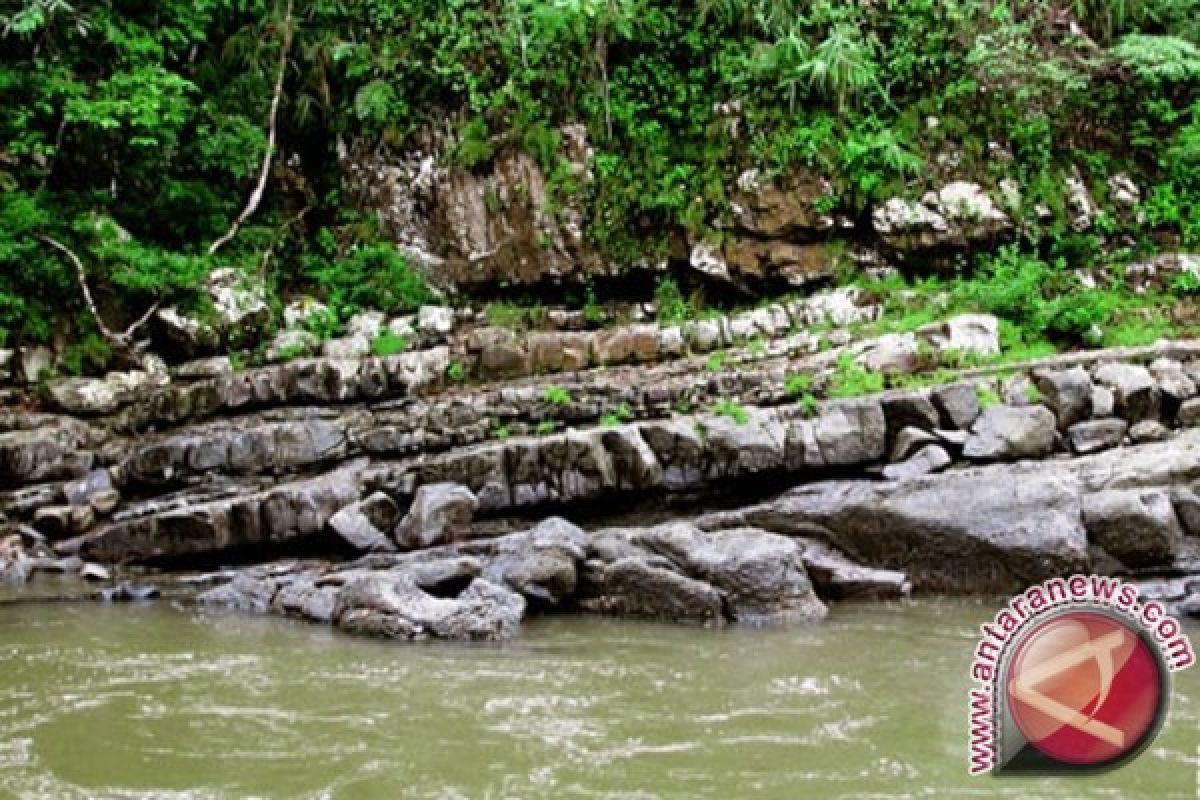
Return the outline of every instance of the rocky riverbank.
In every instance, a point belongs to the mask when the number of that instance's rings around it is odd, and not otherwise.
[[[130,575],[178,589],[205,605],[298,616],[351,631],[399,638],[495,639],[513,636],[528,613],[572,611],[719,624],[780,624],[821,619],[832,602],[923,593],[1004,593],[1053,576],[1092,570],[1135,577],[1182,613],[1200,613],[1200,429],[1200,342],[1164,342],[1149,348],[1079,352],[1034,363],[949,371],[943,355],[997,353],[997,322],[986,315],[958,315],[903,335],[862,333],[879,308],[857,290],[835,290],[742,313],[668,326],[633,320],[592,328],[568,311],[552,311],[537,328],[504,329],[473,313],[431,306],[409,319],[364,315],[319,355],[243,370],[220,358],[8,390],[0,422],[4,579],[19,584],[46,572],[77,573],[109,585],[105,599],[137,599],[147,590],[126,584]],[[914,388],[844,394],[846,369],[911,378]],[[413,332],[416,349],[390,356],[370,355],[370,338],[400,327]]]

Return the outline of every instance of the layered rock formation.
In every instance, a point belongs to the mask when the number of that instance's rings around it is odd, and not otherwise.
[[[1160,589],[1186,610],[1198,563],[1200,452],[1200,345],[1184,342],[1143,349],[1078,353],[1019,368],[967,370],[945,384],[840,398],[847,363],[882,371],[895,381],[928,368],[929,353],[969,351],[986,357],[998,348],[996,320],[976,314],[952,318],[908,334],[858,335],[852,329],[877,313],[864,296],[842,291],[678,327],[632,322],[592,331],[556,311],[541,330],[504,330],[470,315],[429,308],[413,324],[422,331],[418,349],[390,357],[306,358],[240,371],[218,359],[146,374],[136,389],[104,393],[127,376],[50,382],[39,409],[0,413],[4,580],[21,582],[40,572],[116,567],[114,585],[132,564],[178,569],[265,562],[214,576],[205,604],[297,615],[352,631],[404,638],[507,638],[528,613],[563,610],[687,620],[705,624],[776,624],[821,618],[829,602],[921,592],[1000,593],[1057,575],[1093,570],[1169,579]],[[138,596],[117,585],[112,596]]]

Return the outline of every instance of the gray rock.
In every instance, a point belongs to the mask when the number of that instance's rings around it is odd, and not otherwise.
[[[872,372],[895,372],[906,373],[914,371],[919,363],[920,355],[918,342],[915,333],[891,333],[865,340],[851,345],[850,351],[859,365]]]
[[[475,494],[464,486],[451,483],[437,483],[420,486],[408,513],[395,528],[394,537],[400,548],[409,550],[425,548],[467,538],[470,534],[474,513],[480,506]]]
[[[240,547],[282,542],[321,535],[332,515],[359,498],[359,476],[364,464],[354,463],[314,479],[284,483],[262,491],[148,511],[143,515],[119,519],[87,535],[62,544],[63,552],[76,552],[85,559],[105,563],[142,562],[151,559],[217,553]]]
[[[219,329],[223,331],[237,331],[243,334],[251,334],[262,329],[270,320],[270,309],[266,301],[266,289],[259,278],[255,275],[230,268],[219,268],[211,272],[207,282],[207,288],[212,301]]]
[[[385,329],[386,315],[378,311],[369,310],[357,313],[347,320],[345,326],[346,335],[357,336],[373,341]]]
[[[308,357],[317,353],[321,348],[321,341],[319,337],[307,330],[283,330],[275,335],[267,349],[266,354],[266,359],[273,362],[284,361],[299,357]]]
[[[987,356],[1000,353],[999,322],[996,317],[986,314],[960,314],[944,321],[923,328],[917,333],[937,354],[955,353],[959,354]]]
[[[1080,516],[1078,483],[1074,478],[1045,470],[1043,464],[1001,465],[952,471],[898,483],[830,482],[799,487],[770,502],[731,514],[698,520],[702,527],[749,524],[786,535],[818,538],[831,544],[859,563],[906,572],[917,590],[969,593],[1013,591],[1054,576],[1085,570],[1088,566],[1088,540]]]
[[[284,326],[289,329],[304,329],[310,321],[325,315],[328,311],[328,307],[324,304],[311,297],[305,296],[291,302],[283,309]]]
[[[1132,424],[1147,419],[1154,419],[1158,417],[1161,401],[1159,388],[1148,370],[1142,366],[1120,363],[1106,363],[1095,370],[1095,381],[1111,389],[1114,395],[1116,412]]]
[[[79,571],[80,577],[88,581],[106,582],[112,579],[110,570],[101,565],[85,563],[81,567]]]
[[[277,587],[275,581],[265,576],[248,573],[238,573],[231,582],[206,591],[197,596],[197,604],[202,607],[233,611],[263,614],[269,610]]]
[[[740,425],[734,420],[721,416],[706,417],[704,424],[706,443],[713,467],[713,477],[742,475],[774,469],[784,465],[787,440],[784,426],[769,414],[754,413],[746,423]],[[840,439],[839,446],[852,447]]]
[[[68,378],[51,384],[49,390],[51,399],[56,408],[69,413],[81,415],[95,415],[112,413],[121,406],[121,396],[116,388],[105,380],[90,378]]]
[[[1023,373],[1019,373],[1004,380],[1000,386],[1000,394],[1005,404],[1012,406],[1028,406],[1036,404],[1035,398],[1037,397],[1035,384],[1029,376]]]
[[[1177,418],[1178,424],[1182,427],[1195,427],[1200,424],[1200,398],[1192,398],[1182,403],[1177,413]]]
[[[1119,446],[1123,440],[1128,428],[1128,423],[1118,418],[1088,420],[1072,425],[1067,432],[1067,437],[1073,451],[1078,454],[1087,454]]]
[[[904,462],[889,465],[883,469],[883,476],[886,480],[895,481],[907,480],[940,471],[951,464],[952,460],[948,453],[941,447],[934,444],[924,446],[916,453]]]
[[[1082,502],[1083,520],[1090,538],[1123,563],[1131,567],[1161,566],[1170,563],[1178,550],[1183,534],[1168,493],[1156,490],[1111,490],[1084,495]]]
[[[906,575],[900,571],[875,569],[855,563],[824,543],[814,540],[801,540],[803,545],[803,561],[809,576],[820,595],[835,600],[865,600],[898,599],[909,596],[912,587]]]
[[[21,348],[16,362],[18,378],[28,384],[34,384],[55,370],[56,358],[53,351],[49,348],[44,346],[27,346]]]
[[[440,306],[422,306],[418,311],[416,328],[421,333],[440,337],[448,335],[453,332],[455,323],[454,312],[452,308]]]
[[[902,462],[927,445],[936,444],[942,440],[934,434],[917,427],[903,427],[896,436],[888,459],[893,462]]]
[[[946,425],[962,430],[968,430],[981,413],[978,395],[973,384],[960,383],[936,388],[932,391],[933,402],[940,412]]]
[[[575,525],[562,518],[550,518],[541,522],[526,534],[517,535],[497,542],[484,573],[489,580],[508,586],[522,595],[531,603],[545,607],[555,607],[567,602],[575,592],[578,580],[578,568],[586,556],[587,534]]]
[[[586,587],[579,600],[580,607],[591,612],[611,615],[650,618],[715,625],[724,622],[721,594],[708,583],[687,577],[667,567],[655,565],[637,557],[624,557],[610,563],[590,562],[585,573]]]
[[[1092,416],[1095,418],[1107,418],[1112,416],[1115,412],[1115,397],[1113,392],[1109,388],[1094,385],[1092,393]]]
[[[1089,230],[1093,225],[1098,212],[1086,184],[1082,179],[1076,167],[1072,175],[1065,177],[1065,183],[1067,206],[1070,216],[1070,227],[1077,232],[1083,232]]]
[[[1034,379],[1042,401],[1056,416],[1059,430],[1066,431],[1074,425],[1091,417],[1093,412],[1093,385],[1089,373],[1080,367],[1064,370],[1035,372]]]
[[[1186,487],[1177,487],[1171,491],[1172,502],[1177,517],[1180,521],[1185,532],[1192,536],[1200,536],[1200,498],[1192,488]]]
[[[1163,424],[1156,420],[1148,419],[1132,425],[1129,430],[1129,436],[1136,443],[1159,442],[1169,438],[1170,432]]]
[[[909,427],[928,431],[939,427],[940,419],[938,411],[927,394],[919,392],[905,392],[900,394],[883,396],[882,405],[886,421],[887,430],[891,432],[901,431]]]
[[[637,546],[666,558],[688,577],[706,582],[719,590],[724,600],[724,610],[731,621],[753,625],[790,623],[820,619],[827,613],[824,605],[816,598],[800,557],[800,549],[793,539],[754,529],[739,529],[705,533],[688,524],[674,523],[636,531],[631,538]]]
[[[88,505],[97,515],[106,516],[115,511],[121,500],[121,496],[118,490],[114,489],[108,489],[99,491],[91,495],[88,499]]]
[[[882,459],[886,452],[886,420],[880,403],[876,400],[863,399],[830,407],[815,420],[814,429],[816,440],[825,463],[831,466],[841,466],[863,464]]]
[[[1165,405],[1169,405],[1176,410],[1182,403],[1196,396],[1197,392],[1196,384],[1185,372],[1181,363],[1175,360],[1166,358],[1159,358],[1149,365],[1149,372],[1157,383]]]
[[[114,489],[110,471],[106,469],[95,469],[80,479],[64,483],[63,490],[68,504],[74,506],[87,505],[93,496]]]
[[[965,457],[976,460],[1009,460],[1044,457],[1053,452],[1055,441],[1055,416],[1043,406],[1019,407],[998,405],[987,408],[972,426],[972,434],[965,443],[962,453]]]
[[[360,334],[355,334],[326,340],[322,345],[322,353],[325,358],[333,360],[345,360],[349,361],[363,359],[371,354],[372,340]]]
[[[385,494],[378,492],[365,499],[342,508],[329,519],[329,527],[346,542],[359,551],[367,552],[395,550],[394,544],[384,531],[392,530],[399,514],[396,504]]]
[[[348,632],[405,640],[444,639],[462,641],[493,641],[511,638],[518,632],[521,619],[525,611],[525,602],[519,594],[481,578],[473,579],[461,594],[445,597],[435,596],[418,586],[410,573],[403,571],[367,573],[349,582],[337,595],[333,615],[339,628]]]
[[[272,598],[271,605],[272,610],[286,615],[297,616],[310,621],[326,624],[332,624],[336,600],[340,589],[336,586],[318,585],[315,576],[306,573],[280,585]]]

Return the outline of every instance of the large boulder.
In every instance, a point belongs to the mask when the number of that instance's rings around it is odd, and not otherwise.
[[[1155,490],[1110,490],[1085,495],[1082,504],[1083,520],[1091,539],[1109,554],[1130,567],[1164,566],[1172,562],[1181,542],[1183,533],[1168,492]]]
[[[395,503],[389,496],[381,492],[376,492],[366,499],[352,504],[338,511],[329,519],[329,527],[353,548],[363,552],[394,550],[394,544],[385,531],[390,531],[395,526],[399,513]]]
[[[510,638],[518,632],[521,619],[525,611],[525,601],[516,592],[481,578],[473,578],[462,592],[448,596],[438,596],[420,586],[411,571],[398,570],[367,573],[351,580],[337,595],[333,613],[337,626],[347,632],[404,640],[445,639],[463,641],[492,641]]]
[[[746,624],[780,624],[816,620],[824,617],[827,611],[814,593],[801,558],[801,549],[792,539],[756,529],[738,529],[704,533],[689,524],[675,523],[633,532],[632,540],[638,547],[667,558],[678,570],[689,577],[707,582],[719,591],[723,599],[725,613],[731,621]]]
[[[766,504],[736,512],[715,514],[700,519],[701,527],[722,529],[738,524],[751,525],[787,535],[816,538],[838,548],[859,564],[905,572],[917,590],[965,593],[1013,591],[1051,577],[1086,570],[1089,564],[1087,535],[1080,518],[1078,483],[1069,477],[999,466],[951,472],[896,483],[832,482],[799,487]]]
[[[1056,416],[1059,430],[1066,431],[1074,425],[1090,418],[1093,411],[1093,383],[1087,371],[1080,367],[1064,370],[1045,370],[1034,373],[1034,378],[1041,400]]]
[[[829,408],[815,420],[814,429],[816,440],[825,463],[832,466],[842,466],[863,464],[882,459],[886,452],[887,427],[884,412],[878,400],[864,399],[843,403]]]
[[[464,486],[451,483],[436,483],[419,486],[409,511],[395,528],[394,537],[400,549],[415,550],[465,539],[470,535],[473,517],[480,504],[476,495]]]
[[[1112,391],[1114,396],[1116,412],[1132,424],[1148,419],[1156,419],[1159,415],[1161,400],[1159,387],[1148,369],[1140,365],[1121,363],[1106,363],[1097,368],[1094,375],[1096,382]]]
[[[1010,460],[1045,457],[1054,451],[1055,439],[1055,416],[1043,406],[1020,407],[997,405],[987,408],[971,427],[971,435],[964,444],[963,455],[967,458],[975,460]]]

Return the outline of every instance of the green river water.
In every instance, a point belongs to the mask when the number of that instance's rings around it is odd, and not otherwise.
[[[1171,716],[1160,738],[1136,761],[1116,773],[1085,780],[968,778],[965,765],[967,671],[978,625],[994,613],[994,603],[926,600],[899,605],[837,605],[826,624],[804,629],[715,631],[574,616],[534,619],[516,642],[495,646],[406,646],[348,638],[317,626],[268,618],[200,614],[161,603],[132,607],[20,605],[0,607],[0,798],[551,798],[913,798],[917,797],[1194,798],[1200,796],[1200,667],[1175,676]]]

